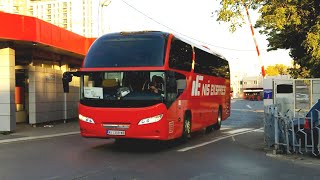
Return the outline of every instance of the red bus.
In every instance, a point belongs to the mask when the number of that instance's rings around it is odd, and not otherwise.
[[[190,138],[192,132],[206,128],[208,132],[221,127],[221,122],[230,116],[230,74],[228,61],[223,57],[201,46],[195,45],[170,33],[151,31],[142,32],[126,32],[107,34],[97,39],[91,46],[79,71],[75,72],[65,72],[63,78],[64,89],[67,93],[69,88],[68,83],[72,80],[72,76],[80,76],[80,101],[78,106],[80,129],[82,137],[109,138],[117,138],[167,140],[181,137],[185,139]]]

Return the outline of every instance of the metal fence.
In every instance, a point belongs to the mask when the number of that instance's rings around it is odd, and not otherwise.
[[[320,79],[288,79],[284,80],[275,80],[273,85],[274,89],[273,88],[274,96],[274,100],[273,104],[278,104],[278,112],[285,114],[289,110],[293,112],[293,116],[297,116],[298,110],[301,116],[301,112],[308,112],[313,105],[320,99]],[[288,88],[281,88],[281,84]]]
[[[265,140],[266,144],[270,147],[274,147],[276,151],[282,151],[288,153],[298,153],[302,154],[307,153],[311,153],[315,156],[319,156],[320,146],[320,99],[318,102],[313,105],[308,112],[302,111],[301,109],[295,112],[294,112],[289,109],[285,112],[279,111],[279,105],[274,105],[266,106],[264,111],[265,113],[264,124],[265,136]]]

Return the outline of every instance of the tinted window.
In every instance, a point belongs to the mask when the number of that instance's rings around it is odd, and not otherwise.
[[[166,106],[169,108],[178,97],[183,93],[187,86],[186,79],[185,75],[175,72],[171,71],[167,71],[166,78],[166,100]]]
[[[197,48],[195,48],[195,67],[194,72],[198,73],[203,74],[220,77],[226,78],[230,78],[230,73],[228,61],[227,61],[222,58],[218,56],[207,52]]]
[[[161,71],[128,71],[106,72],[100,71],[98,72],[89,72],[83,73],[81,77],[80,96],[80,103],[88,106],[99,107],[142,107],[149,106],[163,102],[164,102],[165,98],[166,91],[165,84],[165,72]]]
[[[165,37],[160,34],[124,34],[126,35],[118,34],[113,34],[109,35],[106,35],[96,40],[91,47],[86,57],[84,68],[101,67],[126,67],[149,66],[163,66],[164,62],[165,44]]]
[[[277,85],[277,93],[293,93],[293,86],[289,84],[279,84],[281,85]]]
[[[175,69],[187,71],[191,71],[192,65],[192,49],[191,45],[187,44],[182,41],[177,39],[173,39],[171,44],[169,60],[169,67]]]

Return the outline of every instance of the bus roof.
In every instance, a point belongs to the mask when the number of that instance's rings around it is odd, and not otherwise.
[[[197,44],[191,41],[190,41],[183,37],[179,35],[172,33],[165,32],[161,31],[154,31],[150,30],[152,31],[130,31],[126,32],[112,33],[113,34],[127,35],[140,34],[147,34],[160,35],[169,36],[171,34],[175,37],[191,45],[192,46],[207,52],[215,55],[225,60],[227,59],[224,56],[217,52],[212,50],[205,46]]]
[[[197,44],[186,39],[180,36],[181,35],[171,34],[175,37],[191,45],[192,45],[192,46],[207,52],[215,55],[225,60],[227,59],[224,56],[217,52],[205,46]]]

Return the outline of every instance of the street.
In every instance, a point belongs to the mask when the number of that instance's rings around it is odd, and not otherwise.
[[[173,142],[165,143],[140,141],[132,141],[120,143],[115,143],[113,139],[86,139],[78,135],[71,135],[45,139],[10,143],[0,145],[0,180],[23,179],[99,179],[124,180],[157,179],[188,179],[192,180],[215,179],[320,179],[320,165],[316,163],[302,163],[282,158],[276,158],[268,155],[263,141],[263,103],[259,101],[232,100],[232,106],[231,117],[222,123],[221,131],[215,131],[209,134],[202,132],[196,132],[188,143]]]

